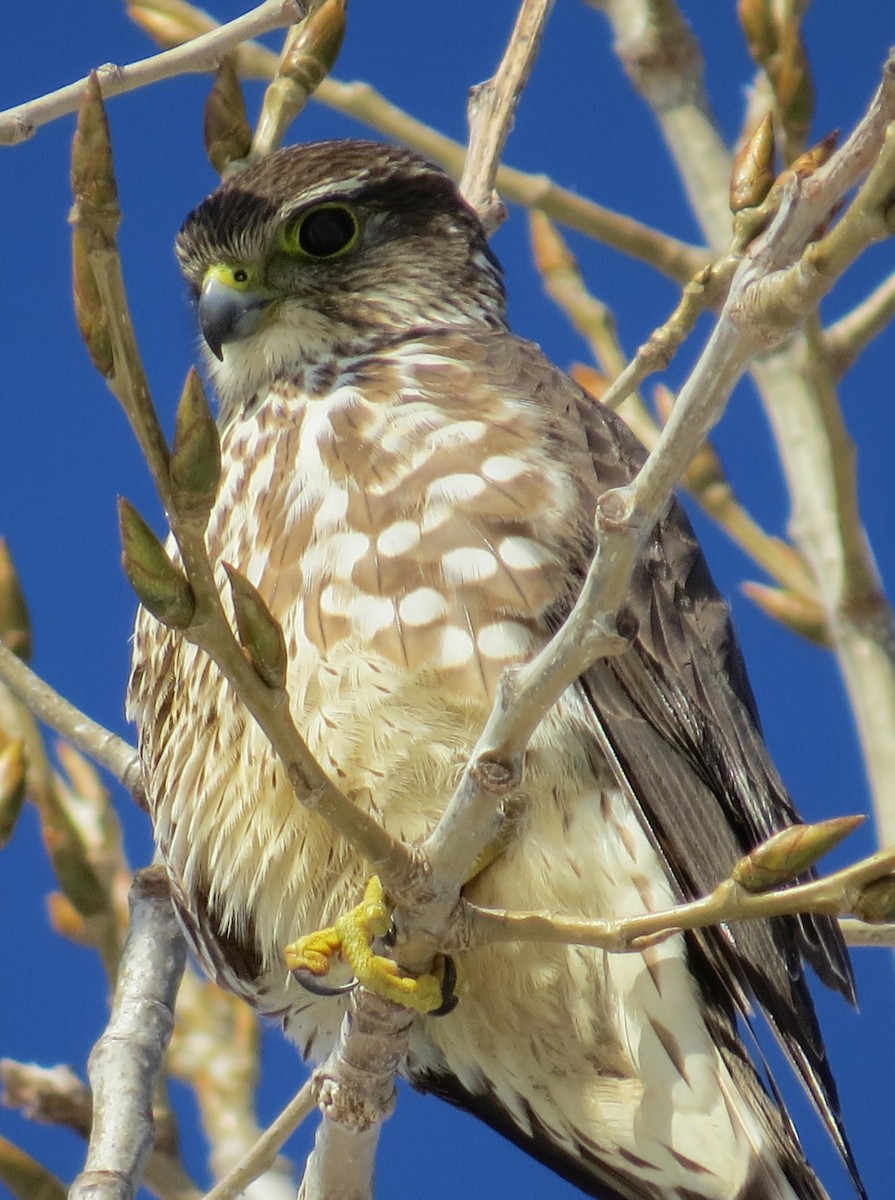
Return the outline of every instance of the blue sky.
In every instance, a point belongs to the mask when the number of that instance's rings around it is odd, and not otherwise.
[[[125,419],[86,358],[71,313],[68,255],[68,150],[74,122],[69,118],[41,130],[30,143],[0,153],[4,276],[0,359],[0,534],[9,540],[31,605],[38,671],[94,718],[132,739],[122,714],[134,601],[120,570],[114,498],[123,493],[158,524],[159,507]],[[579,0],[559,0],[505,158],[688,240],[698,239],[660,138],[621,74],[603,20]],[[185,76],[109,103],[125,221],[120,238],[134,315],[154,393],[167,427],[196,343],[192,314],[170,248],[181,219],[216,183],[200,145],[206,78]],[[869,804],[850,715],[830,656],[780,631],[739,596],[738,584],[758,574],[715,530],[700,522],[713,571],[732,602],[771,748],[806,818],[865,811]],[[104,982],[96,959],[49,933],[44,904],[53,882],[30,810],[0,860],[0,1055],[45,1063],[70,1062],[81,1072],[105,1018]],[[455,137],[464,137],[466,90],[494,71],[515,7],[509,0],[455,0],[450,6],[408,0],[356,1],[337,76],[369,81],[394,102]],[[574,1194],[569,1187],[460,1113],[405,1092],[384,1134],[378,1177],[383,1197],[424,1180],[428,1198],[503,1196],[525,1189],[549,1200]],[[895,1074],[892,959],[887,952],[856,954],[862,1016],[856,1018],[836,997],[818,997],[847,1123],[872,1198],[889,1195],[894,1162],[889,1121]],[[128,62],[151,49],[113,0],[76,5],[50,1],[4,14],[0,44],[0,106],[5,107],[69,82],[105,61]],[[851,128],[875,88],[895,24],[890,0],[815,0],[806,28],[819,91],[815,132]],[[886,428],[892,335],[887,333],[848,376],[841,392],[846,419],[858,446],[865,519],[884,579],[895,575],[895,540],[891,525],[891,437]],[[746,385],[738,393],[715,438],[738,490],[756,517],[775,533],[785,531],[788,508],[774,451],[754,395]],[[673,306],[674,289],[653,273],[575,235],[570,238],[593,290],[615,309],[625,347],[632,351]],[[494,243],[506,267],[514,327],[564,366],[587,357],[586,348],[546,300],[530,264],[525,216],[515,208]],[[727,137],[737,135],[751,68],[729,3],[693,0],[683,6],[708,50],[708,85]],[[40,1129],[0,1109],[0,1130],[70,1180],[82,1164],[83,1146],[67,1131]],[[271,1118],[300,1082],[294,1053],[272,1028],[266,1035],[262,1117]],[[780,1073],[812,1158],[835,1198],[851,1194],[831,1150],[791,1078]],[[884,245],[851,272],[825,310],[829,318],[843,314],[893,267],[892,247]],[[364,135],[362,128],[313,103],[292,133],[295,140]],[[125,795],[116,795],[132,863],[147,862],[152,847],[146,819]],[[184,1153],[198,1180],[208,1179],[193,1112],[184,1104]],[[867,830],[848,843],[848,857],[871,850],[874,840]],[[242,11],[235,0],[209,4],[222,20]],[[301,1158],[307,1135],[299,1134],[289,1151]],[[253,84],[248,101],[256,112],[262,89]],[[667,377],[674,387],[684,368],[676,364]]]

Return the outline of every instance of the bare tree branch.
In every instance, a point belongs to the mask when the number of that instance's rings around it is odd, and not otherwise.
[[[472,88],[468,105],[469,143],[459,189],[478,214],[487,232],[491,232],[502,222],[505,211],[499,199],[494,193],[494,185],[505,144],[514,120],[515,112],[536,58],[553,0],[522,0],[509,43],[497,72],[489,81]]]
[[[204,1200],[234,1200],[275,1163],[279,1150],[295,1130],[314,1109],[316,1102],[316,1086],[313,1080],[308,1080],[286,1107],[268,1127],[238,1164],[207,1193]]]
[[[256,1016],[244,1001],[186,970],[177,998],[175,1029],[167,1059],[168,1073],[193,1089],[210,1151],[210,1165],[214,1178],[220,1180],[214,1191],[236,1177],[242,1180],[236,1192],[246,1188],[247,1200],[294,1200],[296,1184],[288,1163],[276,1158],[275,1129],[262,1132],[257,1119],[256,1094],[259,1081],[261,1029]],[[278,1118],[274,1125],[279,1129],[296,1106],[293,1100],[284,1118]],[[253,1164],[252,1176],[246,1176],[246,1163]]]
[[[803,911],[836,916],[850,913],[864,885],[888,876],[895,868],[895,848],[889,848],[828,876],[776,891],[750,892],[732,878],[724,881],[709,895],[666,911],[613,920],[584,920],[556,914],[483,909],[465,905],[464,950],[504,941],[543,941],[596,947],[614,953],[635,951],[680,932],[735,921],[769,918]],[[856,922],[852,928],[868,928],[865,922]]]
[[[895,637],[892,612],[885,598],[858,512],[853,449],[846,430],[829,371],[824,375],[822,348],[798,335],[753,363],[751,371],[773,427],[793,503],[792,534],[814,573],[860,735],[883,843],[895,842]],[[673,0],[604,0],[620,53],[631,76],[661,125],[709,242],[720,251],[728,242],[731,219],[725,213],[732,162],[721,142],[702,87],[701,56]],[[793,246],[828,219],[829,211],[814,207],[814,196],[844,195],[870,168],[895,113],[895,84],[892,58],[884,66],[882,82],[859,126],[831,162],[817,171],[787,234],[792,263],[799,255]],[[783,254],[779,266],[789,265]]]
[[[317,763],[297,729],[283,686],[271,686],[250,662],[229,623],[205,544],[205,527],[210,505],[201,510],[183,506],[171,476],[172,460],[153,405],[130,314],[115,235],[120,220],[107,126],[98,89],[90,88],[82,110],[73,156],[73,171],[76,199],[73,212],[76,289],[80,325],[95,361],[131,422],[158,489],[187,573],[189,595],[182,598],[196,607],[177,628],[213,659],[279,754],[298,801],[330,822],[366,857],[396,895],[418,884],[422,866],[410,847],[392,838],[378,822],[340,792]],[[189,379],[180,405],[205,403],[197,377]]]
[[[92,720],[53,689],[6,647],[0,644],[0,678],[32,713],[108,770],[139,800],[143,797],[142,773],[136,749],[119,737]]]
[[[90,1055],[89,1071],[93,1096],[93,1117],[86,1165],[69,1192],[72,1200],[129,1200],[136,1190],[154,1141],[151,1098],[174,1023],[174,1003],[186,956],[185,945],[171,905],[166,876],[162,868],[148,868],[136,874],[131,895],[131,928],[123,953],[109,1024]]]
[[[291,29],[286,39],[273,80],[266,91],[260,116],[250,152],[250,159],[257,159],[280,147],[287,129],[301,111],[333,65],[340,49],[345,30],[347,0],[326,0],[311,11],[306,19]]]
[[[343,1023],[339,1043],[327,1060],[315,1073],[318,1101],[323,1117],[299,1192],[299,1200],[371,1200],[373,1165],[382,1121],[391,1113],[394,1103],[394,1079],[406,1054],[409,1031],[416,1014],[363,991]]]
[[[683,284],[707,262],[707,253],[597,204],[555,184],[544,175],[531,175],[506,166],[499,166],[496,185],[503,198],[540,211],[650,265]],[[330,78],[322,80],[313,98],[404,144],[440,164],[457,181],[464,170],[466,147],[431,128],[391,103],[370,85],[360,82],[346,83]],[[212,17],[182,0],[155,0],[154,5],[131,5],[131,14],[150,35],[166,45],[180,43],[217,27]],[[277,69],[278,56],[257,43],[247,42],[236,49],[234,56],[239,72],[246,78],[272,79]]]
[[[111,64],[100,67],[96,73],[103,96],[109,97],[125,93],[158,81],[189,72],[213,71],[234,47],[249,39],[300,20],[304,12],[298,0],[266,0],[257,8],[187,44],[122,67]],[[39,127],[61,116],[77,111],[83,99],[89,80],[85,78],[58,90],[0,113],[0,145],[15,145],[31,137]]]
[[[863,301],[824,332],[823,342],[833,375],[837,380],[846,373],[859,357],[868,344],[884,330],[895,316],[895,272],[886,279]]]

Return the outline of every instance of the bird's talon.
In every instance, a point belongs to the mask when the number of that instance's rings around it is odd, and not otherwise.
[[[292,968],[292,973],[298,983],[306,990],[315,995],[328,998],[348,994],[357,988],[359,981],[355,978],[341,985],[332,985],[321,982],[319,976],[304,967]]]
[[[424,1014],[449,1012],[456,1002],[453,992],[456,976],[451,959],[444,958],[443,980],[430,973],[417,977],[405,976],[392,960],[374,953],[372,947],[376,938],[387,937],[392,929],[391,915],[379,877],[372,876],[366,886],[363,901],[336,921],[336,925],[302,937],[285,949],[286,965],[305,988],[316,995],[335,996],[350,991],[359,983],[377,995]],[[332,958],[336,953],[349,963],[354,971],[355,980],[347,985],[331,986],[320,981],[329,972]]]
[[[338,933],[335,927],[328,927],[299,938],[284,949],[284,956],[287,967],[291,972],[301,971],[316,977],[328,974],[333,956],[339,952],[341,945]]]

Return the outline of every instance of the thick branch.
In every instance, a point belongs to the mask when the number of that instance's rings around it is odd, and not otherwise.
[[[163,868],[149,868],[136,874],[131,893],[131,927],[122,957],[109,1025],[90,1055],[89,1072],[93,1096],[93,1119],[86,1165],[71,1187],[70,1200],[128,1200],[136,1192],[146,1159],[154,1143],[153,1120],[150,1100],[174,1023],[174,1003],[186,956],[185,945],[176,921]]]
[[[364,992],[357,999],[353,1012],[344,1018],[338,1047],[315,1074],[322,1120],[299,1192],[299,1200],[372,1200],[372,1171],[382,1121],[391,1113],[394,1103],[394,1078],[406,1054],[408,1034],[416,1014]]]

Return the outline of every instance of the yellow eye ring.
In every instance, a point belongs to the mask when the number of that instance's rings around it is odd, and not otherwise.
[[[329,202],[312,207],[289,221],[282,227],[280,238],[283,249],[290,253],[317,260],[327,260],[336,258],[350,251],[357,242],[360,232],[360,224],[356,215],[351,208],[341,203]]]

